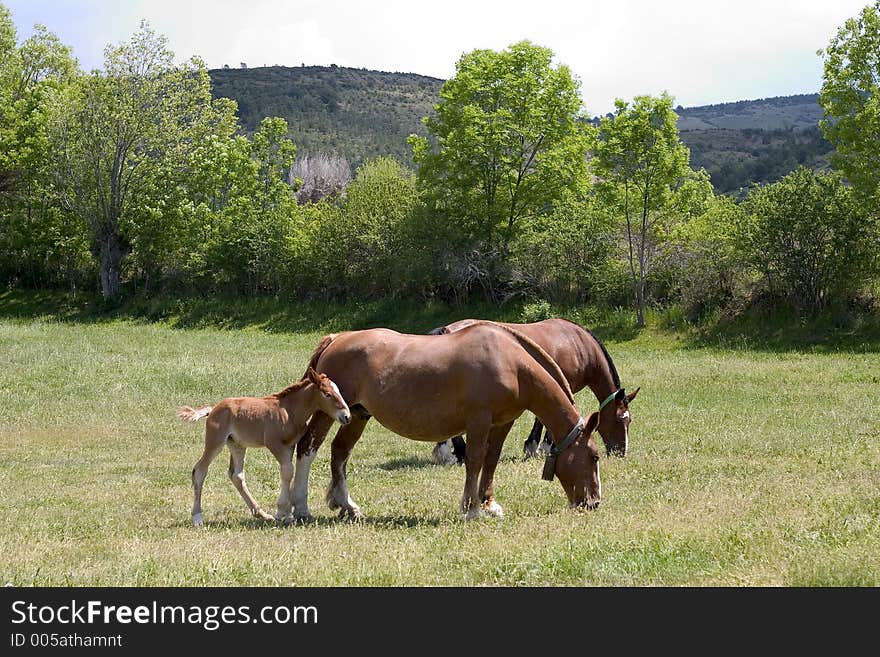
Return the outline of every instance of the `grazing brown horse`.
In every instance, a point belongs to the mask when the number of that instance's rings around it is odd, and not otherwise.
[[[361,511],[349,495],[345,471],[348,457],[371,417],[402,437],[429,442],[463,433],[467,434],[466,477],[460,509],[471,519],[485,512],[498,517],[504,513],[494,497],[493,479],[503,443],[514,421],[527,409],[536,414],[553,433],[556,453],[545,471],[545,478],[558,477],[571,505],[595,508],[600,502],[599,457],[592,434],[598,423],[598,413],[584,420],[576,408],[569,386],[557,364],[533,341],[511,329],[491,323],[480,323],[446,336],[406,335],[387,329],[353,331],[324,337],[311,359],[310,366],[334,379],[353,411],[352,422],[340,428],[331,445],[331,483],[326,497],[331,509],[340,508],[340,517],[361,518]],[[310,517],[306,496],[309,466],[333,421],[317,412],[298,446],[295,482],[294,517]]]
[[[180,408],[176,414],[182,421],[195,422],[207,416],[204,452],[192,471],[194,494],[192,517],[194,526],[202,526],[201,493],[208,468],[226,444],[231,454],[228,475],[255,518],[286,520],[291,514],[290,484],[293,473],[292,456],[296,443],[303,436],[308,421],[315,411],[321,411],[323,416],[334,418],[343,426],[351,421],[351,414],[335,383],[328,377],[309,368],[305,379],[264,398],[247,397],[227,398],[212,406],[203,406],[197,409],[186,406]],[[246,485],[244,471],[246,451],[248,447],[267,447],[279,462],[281,470],[281,488],[277,504],[277,513],[274,518],[259,507]]]
[[[629,405],[638,393],[640,388],[627,395],[621,384],[616,368],[610,355],[600,340],[590,330],[560,317],[527,324],[499,323],[523,334],[542,347],[558,364],[574,394],[589,386],[599,404],[600,420],[598,430],[609,454],[625,456],[628,446],[629,427],[631,420]],[[438,442],[433,451],[435,463],[444,464],[464,460],[464,444],[459,436],[452,439],[455,450],[455,456],[450,452],[449,441]],[[527,458],[537,453],[543,427],[541,421],[537,417],[523,448]],[[464,319],[431,331],[430,335],[443,335],[455,332],[482,320]],[[545,434],[545,445],[550,443],[550,436]]]

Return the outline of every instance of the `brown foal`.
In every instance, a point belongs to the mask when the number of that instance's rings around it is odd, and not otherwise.
[[[177,415],[182,421],[195,422],[207,416],[204,452],[192,471],[194,498],[192,521],[195,526],[203,526],[201,499],[203,483],[211,462],[218,456],[224,445],[228,446],[230,453],[229,477],[253,515],[260,519],[288,521],[291,517],[291,480],[293,476],[292,454],[297,442],[304,434],[308,420],[316,411],[320,411],[323,417],[334,418],[343,426],[351,421],[350,411],[337,386],[330,378],[310,368],[304,379],[276,393],[263,398],[249,397],[227,398],[212,406],[203,406],[197,409],[185,406],[178,410]],[[260,508],[246,485],[244,470],[246,450],[250,447],[267,447],[280,463],[281,483],[276,516],[271,516]]]

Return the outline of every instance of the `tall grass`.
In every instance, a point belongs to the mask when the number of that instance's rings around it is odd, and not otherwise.
[[[190,527],[190,470],[201,452],[204,426],[182,425],[173,415],[179,405],[211,402],[230,395],[265,395],[299,378],[322,332],[344,326],[344,317],[331,314],[311,330],[278,322],[268,306],[262,322],[246,307],[229,323],[164,311],[152,319],[79,314],[74,322],[10,316],[0,321],[0,480],[3,484],[0,582],[21,585],[404,585],[879,585],[880,571],[880,355],[875,351],[756,350],[699,346],[666,334],[602,334],[627,387],[643,386],[634,405],[630,455],[602,460],[603,502],[597,512],[568,511],[560,485],[540,480],[540,462],[522,460],[520,448],[532,418],[524,414],[505,443],[495,489],[506,518],[464,522],[458,512],[464,474],[461,468],[432,466],[429,444],[406,441],[371,421],[348,466],[352,494],[368,517],[359,525],[338,521],[323,503],[330,451],[325,444],[313,467],[310,498],[316,524],[281,528],[249,519],[242,501],[226,477],[222,456],[208,474],[203,502],[207,528]],[[250,450],[246,470],[250,489],[266,508],[272,508],[278,487],[278,466],[265,450]],[[424,328],[448,321],[444,310],[398,308],[406,326]],[[393,328],[394,309],[369,310]],[[582,411],[596,403],[584,391],[576,397]]]

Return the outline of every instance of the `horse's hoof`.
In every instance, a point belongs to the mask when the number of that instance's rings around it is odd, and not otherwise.
[[[475,520],[483,517],[484,514],[482,509],[478,507],[475,507],[470,509],[466,512],[466,516],[465,516],[467,520]]]
[[[360,509],[356,507],[350,508],[342,508],[339,513],[339,518],[343,520],[347,520],[351,522],[357,522],[363,520],[364,516]]]
[[[192,516],[193,526],[199,528],[204,527],[204,523],[201,512]]]
[[[315,518],[309,513],[299,515],[295,513],[290,516],[290,522],[294,524],[299,525],[311,524],[315,522]]]
[[[483,511],[488,515],[495,518],[503,518],[504,514],[503,509],[496,501],[493,500],[483,505]]]
[[[262,510],[258,510],[254,512],[254,516],[259,519],[266,521],[274,521],[276,520],[275,516],[269,514]]]
[[[525,459],[529,459],[535,457],[538,452],[538,447],[535,443],[524,443],[523,451]]]

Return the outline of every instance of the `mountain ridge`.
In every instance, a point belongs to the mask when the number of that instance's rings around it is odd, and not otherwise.
[[[313,66],[210,69],[213,94],[237,100],[242,130],[253,133],[264,116],[281,116],[288,121],[289,135],[301,153],[333,152],[346,157],[355,167],[368,159],[388,154],[411,166],[410,151],[405,138],[411,133],[426,134],[422,118],[432,113],[444,80],[414,73],[388,72],[332,65],[328,67]],[[707,168],[718,191],[734,194],[754,183],[771,182],[801,164],[817,169],[827,168],[827,155],[831,148],[816,127],[823,113],[816,94],[792,95],[677,108],[682,141],[692,150],[691,166]]]

